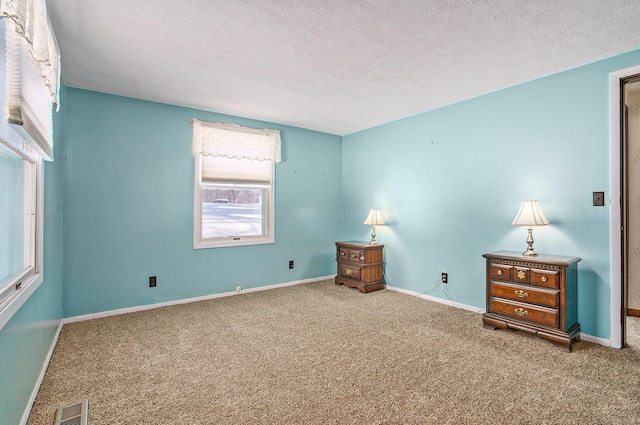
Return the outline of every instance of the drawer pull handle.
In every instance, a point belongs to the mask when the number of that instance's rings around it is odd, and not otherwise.
[[[547,282],[548,280],[549,279],[545,276],[542,276],[541,281],[543,282]]]
[[[528,313],[528,311],[522,308],[517,308],[516,310],[515,308],[515,313],[520,316],[526,316]]]
[[[528,297],[529,294],[526,292],[522,290],[515,290],[515,295],[521,298],[525,298]]]
[[[352,254],[352,258],[356,258],[358,256],[356,254]]]
[[[502,270],[498,270],[497,273],[499,275],[503,275],[503,271]]]
[[[343,251],[341,254],[341,256],[345,256],[346,255]]]
[[[518,271],[517,276],[520,280],[524,280],[526,276],[525,272],[523,271]]]
[[[352,275],[352,271],[351,269],[347,269],[345,273],[348,275]]]

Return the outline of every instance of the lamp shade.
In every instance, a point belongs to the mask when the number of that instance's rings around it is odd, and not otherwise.
[[[368,215],[363,224],[375,226],[376,225],[383,225],[385,224],[379,209],[374,208],[370,210]]]
[[[543,213],[537,200],[526,200],[522,201],[520,209],[512,224],[516,226],[525,226],[529,227],[547,225],[549,222]]]

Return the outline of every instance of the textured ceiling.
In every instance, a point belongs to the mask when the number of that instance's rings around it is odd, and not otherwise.
[[[62,55],[62,82],[69,86],[224,113],[344,135],[640,47],[640,0],[631,0],[261,0],[47,0],[49,10]]]

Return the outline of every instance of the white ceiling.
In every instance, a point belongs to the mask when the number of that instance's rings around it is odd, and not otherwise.
[[[341,135],[348,134],[640,47],[640,0],[227,0],[46,0],[62,55],[62,82],[68,86],[213,111],[306,128]]]

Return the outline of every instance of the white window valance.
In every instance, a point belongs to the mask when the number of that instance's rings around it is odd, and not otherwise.
[[[0,0],[0,16],[13,22],[13,30],[25,40],[30,58],[35,63],[43,82],[47,89],[52,103],[58,106],[59,100],[60,54],[54,32],[48,16],[45,0]]]
[[[277,163],[281,161],[281,148],[280,131],[271,129],[258,129],[240,126],[235,124],[203,122],[192,118],[193,136],[192,143],[193,153],[208,156],[255,160],[260,161],[271,161]]]

